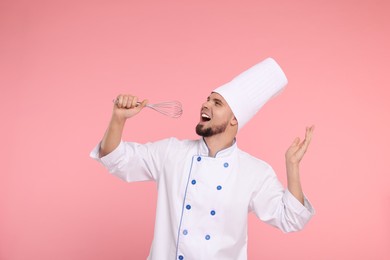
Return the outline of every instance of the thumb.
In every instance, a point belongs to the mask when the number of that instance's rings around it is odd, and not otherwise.
[[[144,99],[146,100],[141,101],[143,102],[138,102],[135,108],[134,109],[135,112],[137,113],[141,112],[142,109],[147,105],[148,101],[149,100]]]
[[[298,137],[296,137],[293,142],[292,145],[293,146],[295,146],[299,144],[300,140],[300,138]]]
[[[145,99],[141,102],[140,107],[141,109],[145,107],[148,103],[148,101],[149,100]]]

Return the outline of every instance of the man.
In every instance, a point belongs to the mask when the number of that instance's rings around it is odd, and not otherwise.
[[[119,95],[114,105],[112,117],[107,130],[100,144],[92,151],[91,156],[104,164],[110,172],[128,182],[150,180],[157,181],[158,197],[154,237],[148,259],[155,260],[184,260],[223,259],[240,260],[247,259],[247,212],[254,212],[259,219],[286,232],[301,230],[315,212],[303,193],[300,182],[299,164],[309,145],[314,128],[310,127],[306,128],[305,140],[301,142],[297,137],[285,153],[288,185],[287,189],[283,189],[272,168],[266,163],[238,149],[235,137],[239,129],[245,125],[269,99],[281,91],[287,83],[287,79],[278,64],[273,59],[268,58],[238,76],[228,83],[214,90],[203,104],[200,111],[200,120],[195,130],[202,138],[198,140],[179,140],[171,138],[152,143],[142,144],[120,141],[126,120],[141,112],[148,101],[138,102],[138,98],[131,95]]]

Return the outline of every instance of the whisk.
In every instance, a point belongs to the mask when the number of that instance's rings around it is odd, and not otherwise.
[[[146,104],[146,107],[150,108],[166,116],[174,118],[177,118],[181,116],[183,112],[182,105],[179,101],[164,101],[166,102],[161,102],[153,104]],[[116,104],[118,103],[118,99],[116,99],[112,101]],[[137,104],[141,104],[141,102],[137,102]]]

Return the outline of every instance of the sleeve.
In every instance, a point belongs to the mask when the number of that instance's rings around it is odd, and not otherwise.
[[[254,212],[259,219],[281,230],[286,233],[302,230],[315,213],[315,211],[308,199],[304,196],[304,206],[290,193],[288,189],[284,189],[282,185],[277,178],[271,166],[267,171],[264,178],[258,183],[250,203],[250,210]]]
[[[151,181],[149,180],[157,181],[162,171],[163,165],[167,151],[170,142],[168,138],[157,142],[144,144],[129,142],[125,142],[121,141],[117,148],[110,153],[103,157],[99,158],[100,143],[90,152],[90,157],[103,164],[104,167],[112,174],[127,182],[146,181]]]

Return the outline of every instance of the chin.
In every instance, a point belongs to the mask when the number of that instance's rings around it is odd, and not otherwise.
[[[207,128],[203,126],[200,122],[196,127],[196,133],[200,136],[204,137],[208,137],[213,135],[213,132],[211,128]]]

